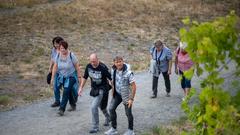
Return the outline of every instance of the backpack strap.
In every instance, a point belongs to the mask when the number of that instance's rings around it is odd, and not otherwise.
[[[58,53],[57,56],[56,63],[58,64],[59,57],[60,53]]]
[[[70,51],[70,58],[72,62],[72,53]]]
[[[70,50],[70,58],[73,65],[74,67],[74,64],[72,58],[72,52]]]
[[[113,87],[114,85],[113,93],[114,91],[113,96],[114,97],[115,97],[116,87],[115,88],[116,84],[116,69],[114,69],[113,76]]]

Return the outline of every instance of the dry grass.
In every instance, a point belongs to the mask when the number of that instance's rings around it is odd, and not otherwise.
[[[43,92],[46,87],[45,76],[47,74],[51,44],[51,39],[57,35],[61,36],[69,42],[70,48],[77,56],[83,69],[88,62],[87,56],[92,52],[97,52],[102,61],[110,66],[112,63],[112,59],[116,54],[123,55],[132,66],[133,70],[142,70],[147,69],[149,62],[149,56],[148,49],[153,40],[160,38],[164,39],[168,44],[171,49],[175,48],[178,37],[178,29],[182,26],[181,19],[188,16],[199,21],[204,21],[218,16],[222,16],[228,14],[230,10],[235,9],[239,15],[239,0],[226,1],[218,1],[214,3],[209,3],[202,0],[109,0],[82,0],[56,1],[50,4],[48,0],[42,0],[40,5],[38,5],[39,0],[14,0],[14,9],[1,9],[0,12],[0,34],[1,38],[0,42],[1,46],[0,53],[0,57],[4,59],[0,61],[0,80],[5,80],[8,85],[0,85],[0,92],[7,95],[9,91],[19,93],[24,92],[37,98],[34,94],[38,93],[39,91]],[[4,3],[9,2],[9,0],[0,0],[0,8]],[[25,99],[33,99],[27,96]],[[22,97],[20,100],[24,102]],[[24,97],[22,93],[20,96]]]
[[[7,95],[0,95],[0,105],[7,105],[12,101],[10,97]]]
[[[32,7],[34,5],[46,3],[53,1],[54,0],[0,0],[0,8],[13,8],[19,6],[23,6]]]
[[[183,116],[181,117],[177,120],[173,121],[172,122],[168,124],[163,126],[159,126],[153,127],[151,131],[147,133],[142,134],[145,135],[180,135],[184,133],[184,132],[193,133],[194,129],[193,125],[187,120],[187,117]]]

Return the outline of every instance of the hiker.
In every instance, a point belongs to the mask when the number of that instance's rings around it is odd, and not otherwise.
[[[68,48],[68,44],[66,41],[62,41],[59,43],[60,47],[60,53],[56,56],[55,61],[53,68],[53,71],[52,75],[51,84],[56,85],[56,90],[60,90],[61,86],[62,87],[64,88],[62,96],[62,99],[60,103],[60,106],[58,114],[61,116],[64,114],[68,100],[69,100],[70,106],[71,107],[67,110],[69,111],[73,111],[76,110],[76,104],[78,95],[77,94],[79,83],[81,83],[81,78],[80,67],[77,58],[74,54],[74,53],[69,51]],[[56,81],[53,83],[54,78],[55,76],[57,77]]]
[[[123,134],[126,135],[133,135],[135,134],[133,130],[133,122],[132,107],[136,91],[136,85],[134,75],[132,71],[130,69],[130,65],[129,65],[125,63],[124,64],[123,57],[119,56],[116,56],[114,59],[114,64],[112,68],[112,70],[113,88],[112,93],[113,91],[113,96],[111,101],[109,109],[111,120],[111,128],[107,131],[104,133],[107,135],[113,135],[118,134],[117,129],[117,117],[116,110],[119,104],[120,104],[122,101],[125,108],[125,112],[128,119],[128,130]]]
[[[55,57],[59,54],[60,50],[60,46],[59,45],[60,41],[63,41],[63,38],[58,36],[56,37],[54,37],[52,41],[53,47],[51,51],[51,57],[49,69],[50,76],[51,76],[53,68],[55,61],[54,62]],[[60,91],[58,88],[57,90],[55,85],[53,86],[54,92],[55,101],[52,105],[51,103],[51,107],[58,107],[60,104]],[[55,75],[54,81],[56,81],[56,77]]]
[[[109,125],[110,117],[107,111],[108,95],[110,88],[109,81],[111,81],[111,75],[107,67],[104,63],[100,62],[96,54],[94,53],[90,55],[90,63],[86,65],[85,72],[83,78],[82,83],[79,89],[79,93],[78,91],[79,96],[82,96],[83,88],[89,76],[91,80],[91,87],[90,96],[94,97],[93,98],[91,106],[92,118],[92,127],[89,132],[90,133],[97,133],[99,130],[99,118],[98,107],[101,107],[101,111],[102,111],[105,117],[104,127]]]
[[[172,60],[172,54],[170,49],[163,44],[161,40],[160,41],[159,39],[154,42],[154,46],[152,47],[151,47],[150,51],[152,59],[151,60],[151,66],[150,70],[153,75],[152,85],[152,89],[153,93],[151,97],[151,98],[155,98],[157,97],[158,87],[158,79],[160,74],[162,73],[165,83],[166,92],[166,96],[169,97],[170,95],[170,91],[171,89],[169,75],[171,74]]]
[[[184,92],[184,97],[181,99],[184,101],[186,96],[188,95],[191,88],[191,79],[187,78],[184,76],[184,72],[188,70],[192,67],[194,63],[193,62],[190,58],[188,54],[185,49],[186,49],[187,45],[185,42],[180,42],[180,44],[178,48],[177,48],[175,52],[176,52],[175,55],[175,73],[180,75],[182,76],[181,81],[181,86]]]

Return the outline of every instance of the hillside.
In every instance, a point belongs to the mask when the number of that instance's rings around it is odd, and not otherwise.
[[[198,21],[204,21],[228,14],[230,10],[235,10],[238,15],[240,15],[240,2],[237,0],[120,0],[50,0],[39,3],[17,3],[14,7],[6,8],[2,3],[0,11],[0,34],[1,38],[0,43],[1,47],[0,52],[1,61],[0,62],[0,108],[1,110],[50,96],[52,92],[45,82],[45,77],[48,71],[51,43],[52,38],[58,35],[63,37],[70,45],[70,49],[77,55],[83,69],[86,64],[88,55],[93,52],[97,52],[101,60],[110,65],[112,64],[112,58],[117,54],[124,55],[125,59],[131,64],[134,70],[142,70],[147,69],[149,58],[148,49],[156,38],[162,38],[168,46],[173,50],[177,45],[179,28],[183,26],[181,20],[187,16]],[[0,0],[0,2],[7,2],[3,0]]]

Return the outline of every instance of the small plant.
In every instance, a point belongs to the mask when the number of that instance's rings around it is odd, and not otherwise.
[[[49,97],[53,96],[53,90],[49,87],[45,87],[47,88],[43,88],[39,93],[39,96],[42,97]]]
[[[161,127],[155,127],[153,128],[151,133],[146,133],[143,135],[170,135],[174,134],[174,133],[173,129],[163,126],[159,126]]]
[[[34,55],[37,56],[42,56],[44,53],[44,49],[39,47],[36,49],[35,50]]]
[[[7,95],[0,95],[0,105],[7,105],[11,102],[11,98]]]
[[[31,102],[37,99],[36,95],[31,94],[31,96],[29,93],[28,95],[24,95],[23,100],[28,101],[26,102]]]
[[[5,8],[9,9],[14,8],[15,4],[14,6],[14,3],[5,2],[1,2],[0,4],[0,8]]]
[[[26,57],[22,60],[27,64],[31,64],[33,59],[32,56],[27,56],[29,57]]]
[[[129,46],[128,44],[127,50],[133,52],[134,51],[134,47],[137,45],[134,44],[130,44]]]

